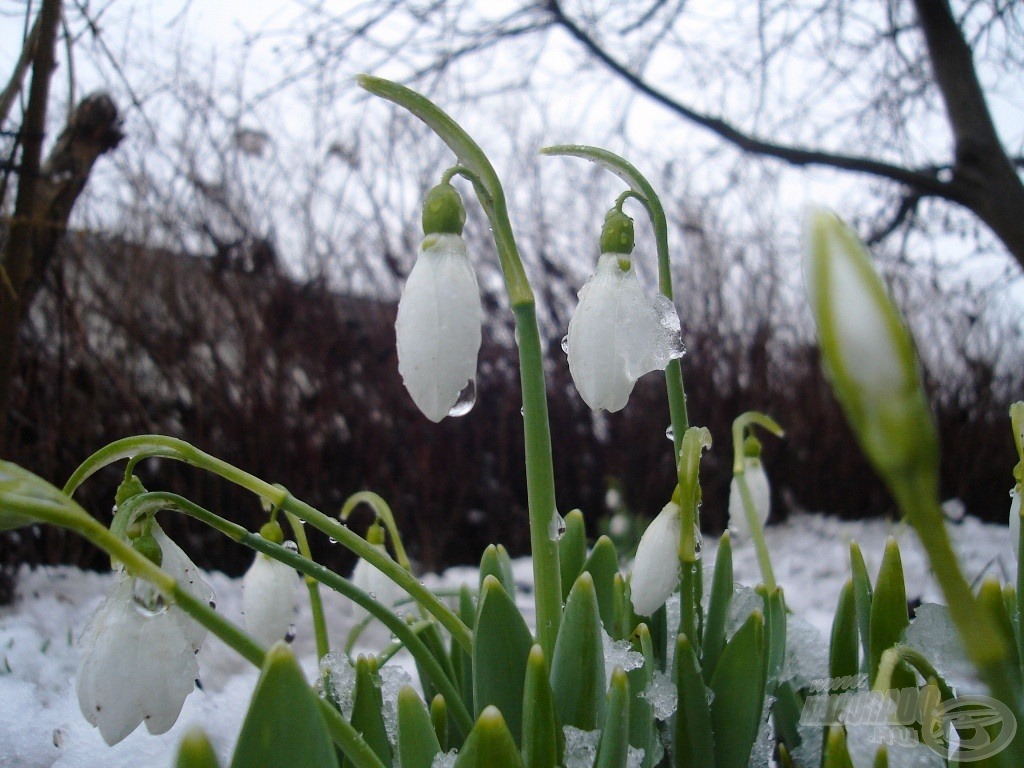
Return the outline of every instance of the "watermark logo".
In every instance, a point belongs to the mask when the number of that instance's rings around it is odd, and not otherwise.
[[[982,760],[999,753],[1008,746],[1016,734],[1017,723],[1009,707],[994,698],[978,695],[963,695],[944,700],[938,688],[932,685],[881,692],[866,690],[866,676],[860,675],[847,678],[830,678],[814,681],[803,708],[800,723],[806,726],[842,725],[848,728],[867,728],[867,739],[872,743],[913,748],[923,744],[947,760],[965,763]]]

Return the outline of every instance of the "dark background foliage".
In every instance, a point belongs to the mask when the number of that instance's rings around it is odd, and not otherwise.
[[[432,425],[414,409],[396,369],[392,302],[338,295],[318,281],[298,282],[277,272],[273,259],[252,258],[252,249],[219,261],[139,248],[118,239],[81,234],[70,238],[25,326],[6,439],[12,459],[58,485],[92,452],[119,437],[152,432],[174,435],[287,489],[326,512],[338,511],[348,494],[368,488],[391,503],[411,555],[425,570],[474,561],[487,543],[501,540],[514,555],[526,553],[528,539],[518,370],[509,319],[501,312],[484,334],[475,407],[467,416]],[[765,462],[773,484],[775,518],[799,508],[852,517],[893,513],[892,503],[860,455],[819,368],[817,349],[802,342],[783,343],[769,322],[739,342],[723,339],[719,326],[683,319],[688,352],[684,364],[691,422],[710,427],[715,442],[702,463],[704,529],[723,529],[731,470],[731,421],[744,410],[758,409],[776,417],[788,431],[784,440],[764,437]],[[641,380],[624,412],[592,415],[575,392],[557,338],[548,351],[548,385],[559,510],[581,507],[596,530],[609,483],[621,488],[627,508],[649,519],[667,502],[674,484],[663,381],[653,373]],[[1000,380],[991,366],[976,362],[957,377],[927,375],[944,448],[943,493],[963,499],[969,512],[990,520],[1004,520],[1014,458],[1004,392],[1024,391],[1024,367],[1016,365],[1017,381]],[[147,488],[172,490],[254,530],[264,518],[257,500],[219,480],[167,460],[148,460],[138,470]],[[69,563],[98,568],[106,566],[102,554],[62,529],[34,527],[0,535],[0,560],[9,574],[20,563]],[[160,521],[202,566],[238,574],[249,564],[248,552],[192,521],[166,513]],[[76,497],[90,512],[107,522],[121,471],[113,468],[90,479]],[[326,564],[346,570],[352,556],[315,536],[313,545]],[[369,512],[356,515],[351,524],[360,531],[369,522]]]

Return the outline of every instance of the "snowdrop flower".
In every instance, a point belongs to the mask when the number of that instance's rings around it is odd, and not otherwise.
[[[368,594],[378,602],[390,608],[406,596],[406,592],[377,568],[364,559],[360,558],[355,565],[351,578],[352,583]],[[367,531],[367,540],[375,549],[386,557],[390,557],[384,545],[384,531],[379,525],[375,524]],[[357,604],[354,608],[354,621],[357,623],[366,617],[367,611]]]
[[[423,212],[424,237],[417,260],[409,276],[398,307],[396,330],[399,369],[406,387],[418,408],[430,421],[439,422],[454,410],[463,391],[475,384],[477,358],[481,342],[482,312],[478,284],[461,235],[465,214],[459,195],[453,187],[444,182],[431,190],[426,199]]]
[[[110,746],[124,739],[143,721],[151,734],[162,734],[173,726],[198,674],[196,655],[206,635],[206,630],[175,605],[166,606],[146,600],[144,586],[123,568],[116,587],[96,611],[80,640],[80,659],[76,680],[77,695],[82,713],[97,728]],[[152,533],[162,553],[161,567],[176,579],[181,587],[199,600],[210,601],[214,595],[189,558],[152,522]]]
[[[760,458],[760,442],[751,436],[744,441],[743,473],[759,525],[763,528],[769,516],[771,499],[769,483]],[[730,484],[729,509],[729,532],[739,540],[749,539],[751,534],[737,478],[735,474]]]
[[[295,570],[286,564],[257,551],[254,561],[242,579],[242,606],[246,629],[261,643],[268,646],[285,637],[292,624],[295,607],[295,593],[298,582]],[[274,522],[264,525],[260,535],[276,543],[284,541],[279,523]]]
[[[909,475],[923,473],[937,478],[938,440],[922,391],[912,340],[859,240],[833,213],[817,209],[808,216],[805,238],[805,282],[812,312],[818,329],[823,360],[834,390],[865,453],[890,484],[903,483]]]
[[[607,216],[601,240],[602,250],[595,273],[579,292],[579,303],[569,323],[566,351],[571,375],[582,398],[591,409],[614,412],[624,408],[637,379],[648,372],[665,369],[670,360],[682,356],[684,350],[681,340],[679,319],[672,302],[660,294],[653,300],[644,295],[629,255],[633,246],[632,220],[614,208]]]
[[[673,500],[666,505],[648,527],[641,538],[636,552],[630,585],[631,589],[631,600],[635,613],[642,616],[650,616],[664,604],[678,585],[680,576],[679,547],[681,531],[680,506]]]

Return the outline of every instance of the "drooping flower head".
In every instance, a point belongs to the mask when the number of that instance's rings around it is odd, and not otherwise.
[[[482,313],[478,285],[462,236],[465,214],[458,192],[450,184],[442,183],[428,193],[423,210],[424,236],[418,257],[406,283],[398,308],[396,330],[399,369],[406,387],[416,405],[427,418],[437,423],[452,413],[460,401],[460,394],[475,388],[477,358],[481,342]]]
[[[769,483],[761,459],[761,443],[751,434],[743,441],[743,473],[758,523],[763,528],[770,514],[771,493]],[[730,485],[729,506],[729,531],[739,541],[748,540],[751,535],[751,530],[744,506],[737,477],[734,475]]]
[[[81,711],[88,721],[99,729],[105,741],[112,745],[124,739],[143,721],[151,734],[162,734],[173,726],[198,674],[197,655],[207,631],[176,605],[168,605],[144,583],[122,568],[116,586],[96,611],[80,640],[80,659],[75,682]],[[214,594],[185,553],[153,522],[140,551],[159,552],[157,563],[197,600],[211,601]]]
[[[635,612],[641,616],[650,616],[664,604],[679,584],[681,567],[678,554],[681,532],[680,505],[674,500],[664,506],[642,535],[636,552],[630,585],[630,597]]]
[[[257,552],[254,560],[242,580],[242,607],[246,628],[259,642],[267,646],[286,637],[292,624],[295,611],[295,594],[298,583],[295,570],[286,564],[265,554]],[[275,521],[266,524],[261,528],[260,535],[269,540],[279,544],[283,541],[283,533],[279,524]]]
[[[352,583],[368,594],[378,602],[390,608],[394,606],[408,594],[376,567],[360,557],[355,566],[351,578]],[[384,545],[384,530],[378,523],[374,523],[368,530],[366,540],[383,555],[389,556]],[[355,622],[361,621],[368,613],[360,606],[355,606],[354,611]]]
[[[619,411],[625,406],[637,379],[648,372],[665,369],[669,361],[683,355],[679,318],[670,300],[659,294],[653,300],[644,295],[630,257],[634,241],[632,220],[618,209],[612,209],[607,216],[601,239],[601,252],[596,271],[579,292],[579,303],[570,321],[566,349],[570,371],[577,389],[588,406],[594,410]]]

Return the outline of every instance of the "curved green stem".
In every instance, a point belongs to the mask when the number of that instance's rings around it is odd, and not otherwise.
[[[534,295],[525,272],[514,237],[500,180],[483,151],[454,120],[423,96],[394,82],[362,74],[357,81],[367,91],[402,106],[428,125],[455,153],[459,165],[466,168],[482,207],[489,220],[515,320],[519,351],[526,453],[527,490],[534,572],[538,640],[548,658],[552,654],[561,618],[561,591],[558,546],[550,537],[548,531],[556,512],[552,458],[541,340],[536,316]]]
[[[612,172],[630,187],[634,197],[642,202],[650,218],[655,238],[658,266],[659,292],[670,300],[674,300],[674,296],[669,247],[667,218],[659,198],[653,187],[635,167],[623,158],[605,149],[583,145],[559,145],[543,148],[541,154],[555,156],[572,156],[586,159],[599,165]],[[683,376],[680,359],[676,358],[670,361],[665,371],[667,394],[673,434],[675,461],[678,466],[683,436],[689,427]],[[620,195],[617,206],[625,199]]]
[[[377,519],[381,520],[387,529],[396,554],[396,559],[399,564],[408,571],[412,572],[412,568],[402,541],[390,507],[380,495],[369,491],[362,491],[351,495],[345,502],[339,515],[340,521],[345,522],[359,504],[366,504],[372,509]]]
[[[303,575],[310,601],[312,619],[318,658],[322,658],[329,653],[330,647],[322,601],[317,580],[308,575]],[[308,559],[313,560],[312,553],[301,521],[295,515],[286,512],[286,516],[295,538],[300,554]]]
[[[748,426],[755,424],[762,427],[776,436],[781,438],[785,432],[776,421],[767,415],[752,410],[742,414],[735,419],[732,426],[732,436],[734,451],[733,473],[737,483],[744,509],[744,513],[751,535],[765,586],[773,593],[776,588],[776,582],[762,524],[757,516],[752,497],[746,480],[744,454],[744,433]]]

